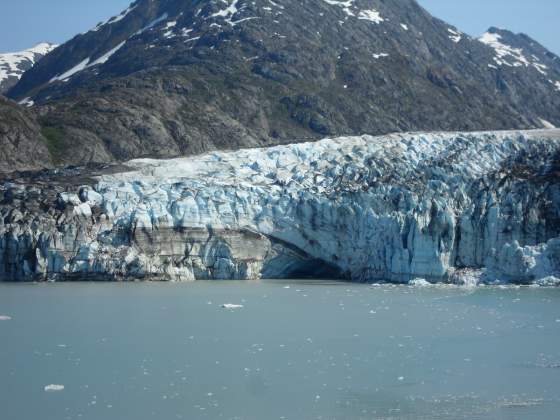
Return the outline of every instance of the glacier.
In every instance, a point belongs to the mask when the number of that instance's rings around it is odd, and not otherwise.
[[[128,162],[124,167],[89,176],[83,172],[76,176],[45,175],[39,180],[8,179],[0,185],[3,200],[0,206],[0,279],[12,281],[42,280],[133,280],[138,279],[184,281],[204,279],[317,278],[333,277],[357,281],[415,282],[418,278],[433,283],[477,284],[482,282],[555,284],[560,275],[560,130],[538,130],[470,133],[402,133],[376,137],[346,137],[259,149],[207,153],[203,155],[166,160],[141,159]]]

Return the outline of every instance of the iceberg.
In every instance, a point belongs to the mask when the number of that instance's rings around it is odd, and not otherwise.
[[[220,306],[223,307],[221,308],[233,310],[236,309],[241,309],[245,306],[244,305],[234,304],[224,304]]]
[[[64,385],[51,384],[44,387],[45,392],[59,392],[64,390],[65,389]]]

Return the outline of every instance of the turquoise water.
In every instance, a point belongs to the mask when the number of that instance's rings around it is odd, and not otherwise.
[[[0,323],[0,418],[4,420],[247,419],[556,419],[560,410],[560,290],[539,288],[481,288],[470,290],[455,288],[422,288],[357,285],[344,283],[263,281],[259,282],[198,282],[190,284],[72,284],[0,285],[0,315],[12,317]],[[65,385],[62,392],[45,392],[44,387],[51,384]],[[245,306],[234,310],[220,308],[226,302]]]

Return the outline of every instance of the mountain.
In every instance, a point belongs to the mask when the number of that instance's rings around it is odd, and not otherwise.
[[[0,95],[0,172],[4,172],[18,170],[34,170],[52,166],[49,150],[47,146],[48,142],[43,136],[41,128],[37,122],[34,115],[28,110],[5,98]]]
[[[25,74],[8,95],[15,100],[35,103],[39,121],[62,145],[52,159],[65,164],[118,161],[142,156],[167,157],[198,153],[209,150],[272,145],[339,135],[376,134],[403,131],[517,129],[560,126],[560,60],[529,37],[494,28],[477,40],[427,13],[415,0],[138,0],[118,15],[58,47]]]
[[[48,53],[57,47],[57,45],[46,43],[40,43],[32,48],[24,51],[12,53],[4,53],[0,54],[0,94],[4,94],[19,81],[24,72],[28,70]]]

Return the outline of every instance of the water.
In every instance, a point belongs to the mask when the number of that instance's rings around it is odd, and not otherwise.
[[[248,419],[260,420],[279,419],[555,419],[560,409],[560,289],[518,289],[482,288],[470,290],[455,288],[422,288],[357,285],[341,283],[265,282],[199,282],[192,284],[72,284],[0,285],[0,315],[12,317],[0,322],[0,417],[5,420]],[[65,385],[61,392],[45,392],[44,387],[48,385]],[[241,304],[245,307],[229,311],[220,307],[224,303]]]

